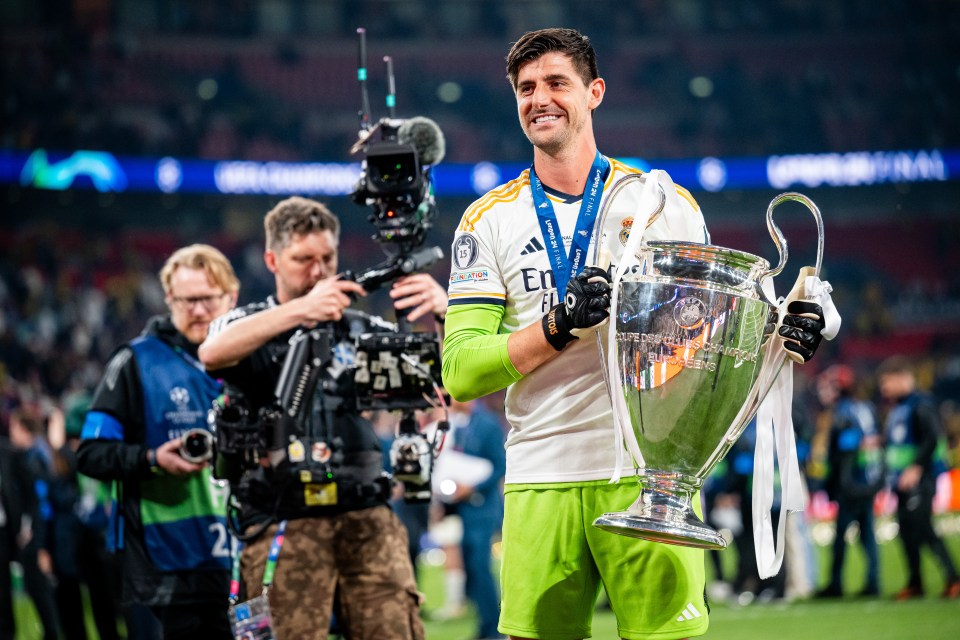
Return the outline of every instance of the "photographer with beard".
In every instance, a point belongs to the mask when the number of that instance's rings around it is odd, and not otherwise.
[[[212,246],[196,244],[178,250],[170,256],[159,273],[170,315],[151,319],[142,335],[119,348],[107,365],[105,374],[95,392],[83,425],[77,456],[78,472],[98,480],[115,483],[117,500],[108,529],[108,544],[121,555],[123,605],[148,605],[162,625],[164,638],[232,638],[227,619],[226,598],[229,588],[230,539],[226,527],[224,496],[213,486],[208,462],[190,462],[181,455],[181,436],[193,429],[206,429],[208,410],[221,391],[221,384],[206,373],[196,358],[197,347],[204,339],[211,321],[235,306],[240,284],[226,256]],[[143,620],[128,618],[131,634],[140,633]]]
[[[285,448],[273,449],[252,469],[225,455],[221,461],[239,509],[238,528],[248,540],[242,555],[240,570],[249,596],[257,596],[264,585],[277,639],[326,638],[337,593],[337,620],[347,637],[363,640],[410,640],[423,638],[420,605],[403,525],[387,505],[391,488],[384,474],[380,443],[371,425],[356,409],[352,375],[345,375],[355,355],[352,339],[359,333],[393,330],[392,324],[349,308],[354,297],[366,295],[361,284],[337,276],[339,221],[323,204],[301,197],[292,197],[278,203],[265,217],[265,264],[275,277],[276,293],[265,300],[238,309],[215,323],[199,352],[204,365],[242,393],[250,417],[254,420],[275,403],[275,392],[293,336],[301,329],[317,329],[330,336],[330,360],[324,354],[312,419],[295,434],[283,431]],[[407,310],[410,322],[431,312],[440,319],[446,311],[446,293],[429,275],[417,274],[398,279],[390,292],[397,310]],[[318,482],[310,470],[292,474],[290,465],[309,465],[330,463],[332,478]],[[329,435],[328,441],[311,440],[307,432]]]

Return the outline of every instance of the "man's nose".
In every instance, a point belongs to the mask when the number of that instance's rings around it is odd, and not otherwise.
[[[545,85],[536,85],[532,94],[532,99],[534,106],[540,107],[549,104],[551,99],[550,94]]]

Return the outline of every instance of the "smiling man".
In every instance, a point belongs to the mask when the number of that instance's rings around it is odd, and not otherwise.
[[[465,211],[454,239],[443,365],[444,387],[462,402],[507,387],[505,412],[512,428],[507,439],[500,632],[515,638],[572,639],[590,637],[593,611],[602,584],[606,589],[622,638],[681,638],[704,634],[709,621],[704,595],[704,558],[700,550],[616,536],[592,527],[593,520],[605,512],[621,510],[637,498],[636,476],[611,485],[616,465],[613,422],[594,336],[584,334],[606,321],[609,311],[609,276],[602,268],[585,266],[596,217],[607,188],[623,177],[637,171],[598,152],[591,114],[601,105],[607,87],[598,72],[595,53],[587,37],[572,29],[546,29],[522,35],[507,55],[507,74],[515,94],[520,125],[533,146],[533,165],[515,179],[487,193]],[[699,207],[687,191],[679,187],[667,196],[665,215],[655,218],[646,231],[647,240],[707,241],[707,233]],[[616,263],[639,210],[639,189],[626,189],[607,212],[603,233]],[[819,336],[805,334],[796,338],[811,356]],[[682,222],[681,229],[667,225],[667,219]]]
[[[78,455],[78,470],[85,475],[115,484],[118,503],[108,535],[122,559],[123,603],[148,605],[158,617],[166,638],[233,638],[227,617],[230,551],[224,496],[213,490],[208,462],[191,462],[180,456],[181,435],[192,428],[206,429],[208,411],[221,389],[220,383],[206,374],[197,358],[197,346],[205,339],[210,322],[235,306],[240,285],[227,258],[212,246],[196,244],[178,250],[170,256],[159,273],[170,315],[152,318],[141,336],[120,347],[106,366],[106,372],[95,393],[83,427]]]

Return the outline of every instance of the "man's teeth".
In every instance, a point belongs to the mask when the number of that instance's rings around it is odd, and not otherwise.
[[[539,124],[547,121],[551,121],[559,119],[559,116],[553,115],[543,115],[545,116],[540,116],[535,119],[535,123]]]

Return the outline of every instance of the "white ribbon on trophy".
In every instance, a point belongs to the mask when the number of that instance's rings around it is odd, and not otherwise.
[[[637,255],[651,220],[660,210],[661,196],[664,200],[661,215],[671,238],[692,238],[704,225],[702,216],[698,209],[693,216],[682,205],[671,177],[664,170],[653,170],[645,174],[636,210],[647,213],[643,220],[635,219],[628,238],[612,278],[611,293],[610,318],[616,318],[619,301],[619,283],[630,268],[638,264]],[[624,443],[639,468],[644,466],[642,455],[628,417],[628,412],[623,394],[613,393],[611,398],[615,430],[616,465],[611,484],[621,480],[624,464]],[[606,354],[616,353],[616,331],[607,330]],[[613,358],[607,357],[607,380],[618,380],[619,373]]]
[[[764,361],[754,393],[743,406],[727,432],[731,442],[738,439],[753,413],[757,415],[757,440],[755,449],[753,502],[754,540],[760,578],[771,577],[779,571],[783,558],[786,521],[788,512],[802,511],[805,506],[791,412],[793,393],[793,359],[799,357],[784,348],[784,340],[777,335],[767,343]],[[636,211],[647,212],[645,220],[635,220],[623,251],[612,276],[610,317],[616,319],[619,307],[619,285],[625,274],[639,263],[637,256],[650,220],[659,209],[661,198],[665,199],[662,214],[671,238],[690,238],[702,224],[702,217],[689,215],[681,205],[672,178],[661,169],[646,173]],[[839,330],[840,318],[830,296],[832,286],[815,275],[816,270],[805,266],[791,294],[777,303],[780,320],[784,317],[789,301],[801,298],[822,306],[826,327],[821,334],[827,339],[834,338]],[[624,467],[624,449],[628,450],[638,468],[644,468],[644,461],[631,423],[623,393],[611,393],[611,399],[616,451],[616,465],[611,484],[621,480]],[[774,454],[781,473],[782,502],[776,546],[774,542],[771,511],[774,494]],[[619,379],[618,363],[609,355],[616,353],[616,330],[607,330],[605,378],[610,382]],[[769,300],[776,300],[772,276],[762,282],[764,293]],[[601,266],[609,259],[602,247],[599,251]],[[602,347],[604,338],[602,331],[598,338]]]
[[[800,474],[792,416],[794,354],[784,349],[784,340],[775,334],[775,339],[769,341],[758,390],[770,389],[762,401],[756,415],[756,442],[754,456],[754,478],[752,498],[754,541],[759,577],[768,578],[777,574],[781,567],[785,548],[784,539],[788,513],[804,511],[805,503],[802,478]],[[825,325],[822,336],[831,341],[839,331],[841,320],[830,295],[833,286],[811,274],[812,269],[804,267],[792,292],[784,299],[778,300],[778,309],[781,322],[790,301],[801,298],[819,304],[823,310]],[[781,503],[776,542],[774,546],[771,509],[773,505],[775,483],[774,454],[780,470],[781,486]],[[764,293],[772,300],[776,299],[771,277],[763,282]],[[756,406],[752,400],[745,407]]]

